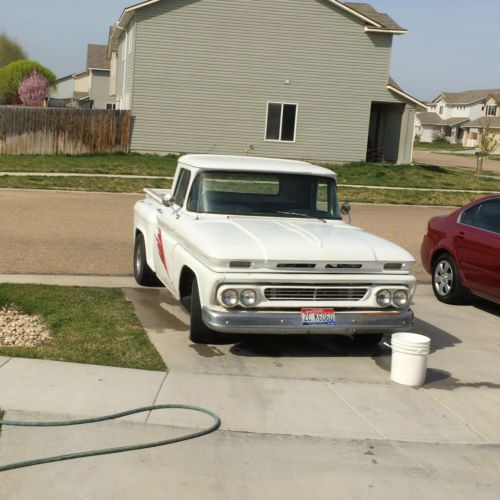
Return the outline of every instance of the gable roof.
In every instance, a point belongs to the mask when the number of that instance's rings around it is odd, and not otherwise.
[[[458,105],[471,104],[479,101],[484,100],[491,95],[500,94],[500,89],[480,89],[478,90],[469,90],[461,92],[443,92],[436,97],[432,102],[436,102],[442,97],[446,102],[448,104]]]
[[[87,70],[92,69],[110,69],[110,62],[107,57],[107,45],[88,44],[87,51]]]
[[[448,126],[454,126],[463,123],[468,122],[470,118],[464,117],[455,117],[446,119],[442,119],[437,113],[433,112],[420,112],[422,113],[417,113],[417,117],[422,125]]]
[[[443,120],[441,119],[437,113],[431,112],[421,112],[416,115],[418,119],[422,125],[442,125]]]
[[[370,4],[364,3],[349,3],[338,0],[325,0],[328,2],[363,21],[367,24],[366,28],[367,32],[371,30],[379,32],[384,32],[396,34],[402,34],[407,33],[405,29],[400,27],[388,14],[376,11]],[[130,21],[135,11],[162,1],[163,0],[148,0],[135,4],[125,8],[115,26],[122,29],[126,27]],[[115,38],[116,29],[114,29],[110,35],[110,39]]]
[[[500,117],[490,117],[484,116],[469,122],[463,125],[464,127],[469,128],[484,128],[489,121],[490,128],[496,129],[500,129]]]
[[[350,3],[344,3],[344,5],[350,8],[355,12],[364,16],[368,19],[377,23],[379,28],[383,30],[398,31],[407,31],[396,23],[388,14],[379,12],[373,8],[370,4],[366,3]]]
[[[415,98],[403,90],[390,75],[389,77],[387,88],[391,91],[411,102],[421,108],[428,109],[425,103]]]

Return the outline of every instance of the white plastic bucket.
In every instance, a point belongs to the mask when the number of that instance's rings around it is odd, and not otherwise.
[[[402,332],[393,334],[391,340],[391,345],[387,344],[392,350],[391,373],[391,380],[397,383],[414,387],[421,386],[425,383],[427,368],[427,361],[430,350],[430,338],[422,335],[412,333]]]

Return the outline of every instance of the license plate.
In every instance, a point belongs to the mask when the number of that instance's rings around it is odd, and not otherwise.
[[[335,310],[331,308],[322,309],[320,308],[301,308],[302,320],[302,325],[328,325],[332,326],[336,325]]]

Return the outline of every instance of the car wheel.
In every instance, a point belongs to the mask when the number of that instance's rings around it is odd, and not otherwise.
[[[137,283],[142,286],[162,286],[156,275],[147,264],[146,255],[146,249],[143,233],[138,233],[135,240],[134,251],[134,261],[133,265],[134,269],[134,276]]]
[[[458,304],[463,303],[468,292],[462,284],[459,271],[455,261],[451,255],[447,254],[442,254],[434,262],[432,270],[432,281],[434,294],[439,301],[449,304]]]
[[[371,334],[366,333],[368,334],[355,334],[354,336],[354,340],[359,343],[368,346],[375,346],[379,344],[382,339],[384,335],[383,333]]]
[[[196,277],[192,284],[192,291],[190,309],[191,313],[190,330],[190,339],[193,343],[204,344],[214,343],[215,339],[215,335],[213,331],[208,328],[204,323],[202,319],[202,311],[198,287]]]

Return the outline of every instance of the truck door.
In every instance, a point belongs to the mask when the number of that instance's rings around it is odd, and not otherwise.
[[[171,207],[158,208],[157,217],[157,227],[155,233],[155,242],[156,246],[154,254],[154,260],[156,273],[163,283],[173,291],[175,287],[172,277],[172,272],[173,252],[177,242],[175,231],[175,227],[184,203],[191,177],[191,172],[181,167],[174,189]]]

